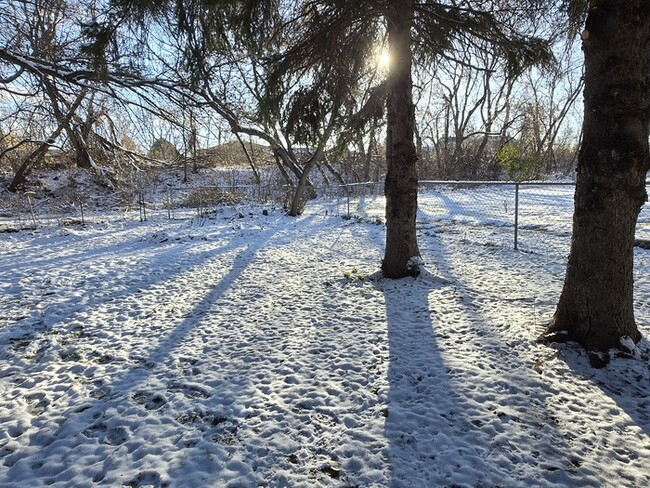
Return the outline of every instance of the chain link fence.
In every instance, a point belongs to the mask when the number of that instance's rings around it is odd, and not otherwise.
[[[572,232],[575,183],[559,182],[514,182],[421,181],[418,197],[418,209],[417,224],[421,230],[432,229],[434,233],[505,249],[512,248],[538,255],[544,259],[563,261],[568,255]],[[338,196],[337,211],[353,218],[375,221],[384,217],[384,201],[381,188],[371,183],[358,185]],[[635,236],[639,244],[650,242],[650,206],[644,205],[638,218]],[[637,246],[635,256],[635,273],[650,273],[650,252]],[[646,182],[646,189],[650,194],[650,182]]]
[[[558,238],[568,246],[572,231],[575,183],[569,182],[520,182],[442,181],[420,181],[418,200],[418,222],[423,225],[434,224],[441,226],[462,226],[465,230],[465,235],[482,235],[505,246],[509,245],[517,249],[533,249],[549,245],[549,237]],[[382,186],[374,183],[349,185],[335,196],[339,199],[337,211],[354,217],[375,219],[383,216],[384,201]],[[650,207],[646,204],[641,210],[637,223],[636,239],[646,241],[650,240]],[[646,182],[647,189],[650,194],[650,182]],[[341,204],[340,199],[346,200]]]
[[[418,226],[434,225],[443,230],[455,232],[463,238],[471,238],[489,244],[536,252],[567,252],[572,230],[574,183],[552,182],[521,182],[421,181],[418,199]],[[30,192],[19,194],[4,193],[0,201],[0,231],[30,229],[45,225],[65,225],[95,220],[164,218],[171,219],[199,217],[204,218],[223,210],[224,206],[251,204],[280,207],[287,205],[292,195],[292,188],[277,184],[273,185],[240,185],[193,187],[155,187],[128,192],[113,192],[91,196],[80,193],[63,198]],[[315,189],[327,213],[348,218],[369,219],[375,222],[384,221],[384,202],[382,182],[369,182],[332,186]],[[650,208],[647,204],[642,209],[637,222],[636,239],[650,242]],[[650,192],[650,182],[646,183]]]
[[[64,225],[83,224],[97,221],[138,219],[142,221],[158,218],[163,219],[206,218],[228,206],[234,206],[253,203],[268,205],[280,205],[291,194],[291,189],[280,185],[227,185],[229,186],[159,187],[143,187],[138,190],[131,190],[104,192],[92,195],[84,192],[79,192],[73,195],[52,195],[47,192],[4,193],[0,195],[0,232],[9,232],[36,228],[48,225]]]

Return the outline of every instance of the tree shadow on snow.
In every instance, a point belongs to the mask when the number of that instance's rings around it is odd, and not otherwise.
[[[615,357],[602,369],[596,369],[590,366],[587,354],[575,343],[567,344],[561,351],[560,356],[574,373],[589,381],[614,401],[619,408],[629,416],[633,423],[641,429],[646,435],[650,435],[650,342],[644,337],[637,346],[639,357],[635,358]]]
[[[116,391],[121,391],[125,388],[133,389],[155,370],[156,366],[163,365],[164,361],[171,356],[172,352],[190,336],[193,330],[201,326],[201,319],[206,315],[211,312],[218,300],[231,289],[236,281],[253,262],[257,254],[271,239],[278,230],[276,226],[259,234],[245,249],[235,256],[229,270],[211,289],[201,300],[194,304],[192,310],[185,314],[185,318],[179,323],[149,353],[147,357],[142,359],[140,363],[144,365],[146,369],[137,368],[110,386]],[[231,244],[218,250],[222,252],[236,243]],[[145,372],[144,377],[135,371]],[[136,376],[141,377],[134,382]]]
[[[501,464],[512,477],[494,478],[499,484],[528,486],[542,479],[559,486],[589,486],[602,483],[602,474],[598,467],[601,462],[612,464],[619,460],[607,456],[606,449],[599,450],[597,457],[592,454],[598,438],[589,434],[595,430],[605,434],[601,442],[606,445],[609,431],[618,440],[622,438],[634,439],[638,434],[624,433],[634,423],[646,434],[650,434],[650,344],[645,340],[639,345],[644,361],[616,359],[603,371],[590,368],[586,354],[577,347],[567,346],[558,353],[568,366],[557,365],[556,354],[540,353],[536,340],[539,330],[530,327],[537,322],[532,313],[535,291],[525,288],[506,287],[500,290],[498,281],[513,282],[513,274],[518,272],[509,260],[500,259],[503,252],[495,249],[493,256],[489,247],[469,243],[460,249],[436,245],[434,240],[436,263],[443,275],[452,281],[465,309],[477,317],[472,326],[481,361],[489,373],[472,381],[464,381],[457,387],[469,403],[474,405],[478,398],[491,397],[504,405],[497,404],[496,414],[504,421],[504,430],[494,443],[496,447],[490,457],[496,459],[501,455]],[[627,416],[611,406],[598,395],[589,394],[590,385],[575,381],[576,377],[593,383],[609,396]],[[547,263],[535,272],[535,257],[523,254],[522,259],[528,259],[534,273],[548,274]],[[498,276],[499,280],[480,281],[481,274]],[[485,263],[478,269],[466,269],[471,261]],[[633,473],[637,465],[630,463],[627,473]],[[629,459],[634,460],[637,453],[631,453]],[[620,451],[635,448],[623,446]],[[441,340],[443,350],[447,341]],[[628,460],[619,463],[626,466]]]
[[[442,453],[427,465],[421,454],[416,454],[431,473],[423,480],[415,478],[412,484],[421,486],[480,485],[531,485],[543,479],[561,486],[578,483],[581,475],[572,463],[573,457],[570,443],[555,423],[556,413],[551,406],[556,392],[532,367],[528,354],[531,338],[512,334],[510,329],[521,316],[504,314],[513,308],[507,298],[488,286],[475,288],[453,265],[460,257],[449,254],[453,251],[444,246],[440,238],[421,239],[421,249],[426,259],[432,261],[447,281],[429,277],[413,281],[410,293],[405,285],[400,293],[386,296],[391,357],[389,372],[392,390],[395,376],[402,370],[433,369],[437,376],[426,380],[433,395],[420,401],[429,402],[422,415],[428,411],[435,426],[431,431],[436,440],[434,449],[442,447]],[[408,486],[395,473],[405,473],[400,461],[393,462],[395,486]],[[475,257],[470,247],[461,259],[490,259]],[[399,352],[406,369],[393,360],[394,351]],[[494,272],[506,275],[505,270],[498,265]],[[404,345],[407,340],[413,341],[409,349]],[[527,329],[519,324],[517,328],[523,332]],[[398,400],[408,408],[410,402]],[[418,330],[411,332],[414,324],[418,324]],[[387,423],[399,426],[399,421]],[[395,394],[389,397],[394,403]]]
[[[409,278],[393,281],[381,281],[377,284],[384,292],[388,327],[389,355],[388,377],[389,387],[385,430],[389,445],[391,486],[450,486],[467,478],[477,482],[489,468],[483,461],[486,447],[479,437],[478,430],[464,414],[463,400],[455,390],[449,378],[449,372],[438,346],[429,304],[429,292],[434,288],[446,285],[430,282],[430,278]]]
[[[104,266],[102,271],[90,268],[76,288],[84,293],[82,297],[76,296],[51,302],[41,318],[36,319],[28,317],[2,329],[0,337],[8,338],[6,344],[0,344],[0,357],[4,357],[11,342],[35,340],[39,336],[45,336],[54,328],[74,322],[79,313],[88,314],[91,310],[99,308],[110,302],[117,303],[132,296],[135,290],[147,290],[160,283],[171,282],[192,269],[201,267],[215,256],[229,252],[242,244],[240,240],[233,240],[204,254],[199,261],[190,263],[187,267],[180,265],[186,247],[180,243],[168,244],[159,244],[147,245],[140,239],[126,241],[121,245],[113,245],[90,250],[83,257],[97,259],[118,251],[122,257],[127,256],[136,251],[149,258],[130,266],[121,282],[124,287],[119,291],[106,287],[104,283],[115,279],[115,270],[110,266]],[[77,264],[78,255],[71,257],[56,258],[50,265],[68,266]],[[53,311],[68,311],[64,314],[57,313],[58,318],[53,319],[45,314],[52,315]],[[42,267],[45,263],[38,261],[27,264],[31,267]],[[80,309],[79,304],[85,299],[86,303]],[[49,276],[46,269],[42,276]],[[47,325],[43,324],[47,318]]]
[[[55,437],[38,434],[30,437],[30,447],[38,449],[38,458],[47,459],[63,449],[66,454],[56,470],[51,464],[48,474],[53,481],[58,476],[64,476],[67,468],[76,464],[88,449],[75,449],[71,447],[94,442],[90,437],[98,435],[105,436],[109,445],[116,445],[125,442],[128,436],[124,427],[106,430],[110,419],[105,418],[109,411],[113,415],[130,402],[139,403],[148,411],[155,411],[166,405],[166,391],[158,392],[161,386],[157,380],[154,386],[148,384],[151,377],[164,378],[175,352],[201,325],[205,316],[214,312],[214,304],[227,293],[255,259],[257,253],[266,246],[279,229],[272,227],[256,236],[234,259],[227,273],[185,314],[183,319],[168,332],[143,355],[137,365],[103,385],[105,395],[91,399],[80,398],[73,402],[63,416],[64,420]],[[239,399],[246,398],[250,393],[244,384],[240,382],[220,401],[234,403]],[[6,473],[6,480],[19,473],[33,460],[31,456],[24,456],[14,463]],[[197,401],[211,396],[211,392],[205,388],[190,385],[185,393]],[[242,244],[241,239],[213,251],[217,253],[224,252],[228,247]],[[203,462],[202,469],[217,470],[218,466],[211,466]],[[173,279],[173,273],[160,279]],[[116,464],[108,458],[107,465]],[[213,422],[226,421],[220,417]],[[173,390],[174,386],[170,383],[167,387]],[[98,475],[102,480],[105,472]]]
[[[453,194],[458,197],[455,201],[445,191],[434,194],[438,199],[437,205],[433,205],[427,201],[423,201],[420,211],[425,212],[430,208],[435,208],[437,212],[445,211],[445,214],[434,217],[435,220],[475,220],[480,223],[490,222],[493,226],[513,226],[512,216],[505,213],[502,206],[501,199],[504,195],[497,194],[481,195],[480,193],[473,195],[470,202],[463,202],[458,199],[464,196],[463,194]],[[509,194],[504,196],[509,200],[512,198]]]

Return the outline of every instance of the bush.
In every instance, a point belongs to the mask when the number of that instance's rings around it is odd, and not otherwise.
[[[518,147],[511,144],[507,144],[502,146],[495,156],[498,164],[505,172],[508,179],[514,181],[525,181],[539,178],[541,170],[541,157],[537,154],[529,154],[523,153]]]
[[[239,203],[245,200],[246,196],[234,191],[224,190],[217,188],[200,188],[192,190],[186,197],[181,204],[182,207],[187,208],[205,208],[209,206],[226,205]]]

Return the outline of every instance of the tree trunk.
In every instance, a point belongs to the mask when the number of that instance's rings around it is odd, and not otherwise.
[[[293,187],[293,182],[290,176],[284,167],[284,165],[279,156],[276,150],[274,150],[273,153],[276,164],[287,185]]]
[[[554,317],[543,337],[548,340],[562,337],[579,342],[587,351],[606,352],[612,348],[622,349],[621,338],[628,337],[637,343],[641,336],[635,322],[633,310],[633,250],[636,221],[641,207],[647,199],[644,180],[650,165],[648,142],[649,103],[647,82],[648,52],[650,45],[650,15],[646,0],[592,0],[583,35],[585,71],[583,139],[578,160],[577,179],[571,248],[564,285]],[[599,365],[595,361],[607,362],[607,355],[592,355],[592,364]]]
[[[82,89],[78,96],[72,104],[67,113],[47,140],[43,142],[33,151],[29,154],[21,164],[8,187],[8,191],[15,192],[25,184],[27,177],[31,171],[32,165],[42,159],[64,129],[65,125],[69,122],[86,95],[86,90]]]
[[[59,100],[64,106],[64,101],[61,94],[54,84],[46,78],[43,78],[43,84],[50,100],[55,117],[58,123],[62,124],[74,151],[76,158],[76,163],[79,168],[84,168],[88,169],[93,167],[92,160],[87,148],[86,143],[81,133],[76,130],[71,124],[71,118],[62,112],[59,106]]]
[[[257,168],[251,155],[252,150],[250,154],[245,144],[238,133],[234,132],[235,135],[243,151],[251,169],[253,172],[255,183],[260,186],[261,180],[260,174]]]
[[[304,207],[305,198],[304,194],[309,181],[308,177],[313,167],[317,164],[324,154],[324,143],[321,143],[312,156],[304,165],[303,172],[299,180],[292,202],[291,208],[288,215],[291,216],[297,216],[301,214]],[[327,140],[331,135],[333,128],[332,124],[325,133],[324,140]]]
[[[275,153],[276,153],[280,160],[296,177],[299,181],[303,178],[304,169],[298,163],[295,157],[290,154],[285,148],[276,143],[276,145],[272,146]],[[309,179],[307,175],[303,188],[307,188],[309,198],[316,198],[316,193],[313,183]]]
[[[297,216],[301,214],[304,208],[306,197],[304,196],[309,174],[316,163],[316,159],[312,158],[305,165],[292,199],[291,207],[288,214],[290,216]]]
[[[417,190],[418,186],[416,166],[417,159],[414,143],[414,106],[412,97],[411,52],[412,0],[394,0],[388,10],[386,16],[388,27],[388,40],[391,63],[389,70],[389,92],[387,102],[387,141],[386,145],[387,173],[385,183],[386,209],[386,247],[382,267],[383,275],[388,278],[398,278],[417,275],[420,271],[419,264],[421,262],[416,235]]]
[[[328,160],[327,158],[324,158],[324,162],[323,160],[325,166],[329,171],[334,176],[341,186],[345,187],[346,186],[346,182],[343,178],[339,171],[336,170]]]

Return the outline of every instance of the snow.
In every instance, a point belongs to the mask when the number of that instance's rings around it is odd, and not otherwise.
[[[545,347],[535,342],[553,311],[562,283],[568,243],[566,225],[557,227],[541,207],[527,206],[529,222],[541,218],[546,229],[521,233],[521,251],[512,250],[511,217],[494,217],[510,204],[504,188],[486,194],[477,189],[426,192],[420,197],[419,244],[427,269],[419,277],[393,281],[377,278],[386,228],[378,224],[384,200],[377,197],[351,202],[359,218],[342,220],[346,201],[311,201],[302,217],[290,218],[273,209],[264,217],[261,207],[228,207],[206,220],[177,212],[178,220],[169,220],[160,212],[144,223],[134,214],[95,215],[86,226],[47,226],[0,236],[0,486],[298,486],[633,486],[650,486],[650,345],[646,338],[635,346],[624,340],[638,359],[614,358],[604,370],[590,369],[586,355],[571,345]],[[635,249],[635,309],[642,334],[650,335],[650,250]],[[571,199],[558,186],[557,213],[570,212]],[[495,203],[494,214],[470,206],[479,198]]]

